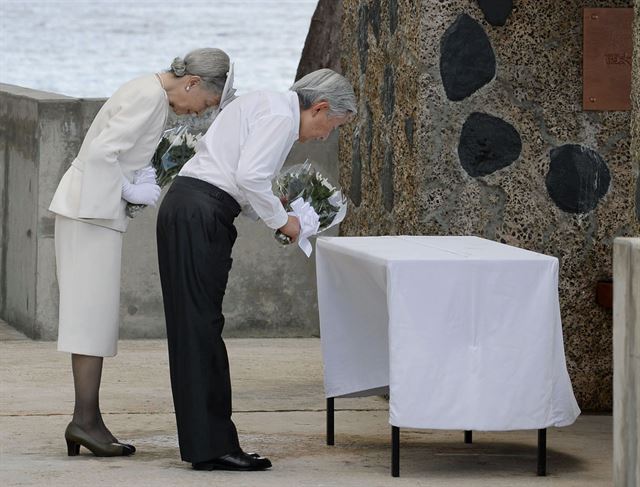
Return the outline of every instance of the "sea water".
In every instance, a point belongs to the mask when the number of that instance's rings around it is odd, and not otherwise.
[[[216,47],[226,50],[235,66],[235,86],[240,94],[260,89],[285,91],[293,82],[311,18],[317,2],[313,0],[187,0],[163,1],[139,0],[0,0],[0,82],[78,97],[108,97],[124,82],[140,75],[167,69],[175,56],[183,56],[193,48]]]

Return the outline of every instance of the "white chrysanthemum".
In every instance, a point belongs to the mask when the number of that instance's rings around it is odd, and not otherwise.
[[[187,132],[184,135],[185,140],[188,147],[193,148],[194,148],[198,140],[193,134]]]
[[[322,178],[322,185],[328,189],[332,191],[335,191],[335,187],[332,186],[326,178]]]

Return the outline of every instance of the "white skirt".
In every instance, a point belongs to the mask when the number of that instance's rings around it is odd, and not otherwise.
[[[107,357],[116,356],[119,324],[121,257],[123,233],[111,229],[56,215],[55,222],[55,246],[57,275],[60,294],[58,336],[58,350],[83,355]]]

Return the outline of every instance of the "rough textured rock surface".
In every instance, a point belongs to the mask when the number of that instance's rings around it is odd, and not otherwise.
[[[609,410],[612,403],[612,312],[595,304],[596,281],[612,277],[612,238],[640,234],[635,205],[638,170],[638,136],[634,140],[634,163],[630,155],[630,112],[582,112],[582,8],[587,7],[630,7],[633,0],[546,0],[517,2],[504,28],[491,27],[477,3],[466,0],[423,0],[345,0],[342,27],[342,66],[345,75],[353,82],[359,99],[359,118],[340,133],[341,184],[350,195],[353,183],[360,188],[341,229],[344,235],[418,234],[429,235],[475,235],[558,257],[561,265],[559,286],[567,362],[577,398],[583,410]],[[439,65],[442,35],[464,13],[483,26],[496,56],[496,77],[462,101],[451,101],[446,94]],[[576,144],[597,152],[608,166],[612,182],[593,210],[578,214],[561,210],[547,192],[546,177],[551,166],[550,151],[568,144]],[[472,177],[462,168],[457,149],[464,123],[473,112],[485,112],[510,123],[522,138],[521,156],[511,165],[481,177]]]
[[[636,176],[635,213],[637,221],[640,222],[640,54],[640,24],[640,0],[635,0],[635,7],[634,36],[634,53],[639,53],[634,56],[632,71],[632,101],[631,138],[631,153],[632,167],[633,171]]]
[[[330,68],[341,73],[340,62],[340,30],[342,11],[342,0],[319,0],[315,11],[312,17],[309,29],[295,78],[297,80],[309,73],[320,68]]]
[[[341,179],[347,194],[352,198],[350,221],[346,226],[347,231],[365,235],[386,233],[390,227],[397,233],[418,233],[416,199],[422,190],[421,168],[416,166],[414,144],[420,70],[418,56],[419,34],[419,6],[409,0],[387,1],[345,1],[342,26],[343,46],[342,64],[344,73],[352,81],[359,103],[357,120],[341,131],[340,157],[341,161]]]

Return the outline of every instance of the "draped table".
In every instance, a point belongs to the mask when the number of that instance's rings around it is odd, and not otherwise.
[[[399,427],[465,430],[465,441],[471,442],[471,431],[538,430],[538,475],[546,474],[546,427],[572,424],[580,413],[566,367],[558,295],[558,262],[557,258],[474,237],[385,236],[381,237],[322,237],[317,239],[316,266],[325,391],[327,402],[327,442],[333,444],[333,398],[389,393],[389,421],[392,427],[392,476],[399,476]]]

